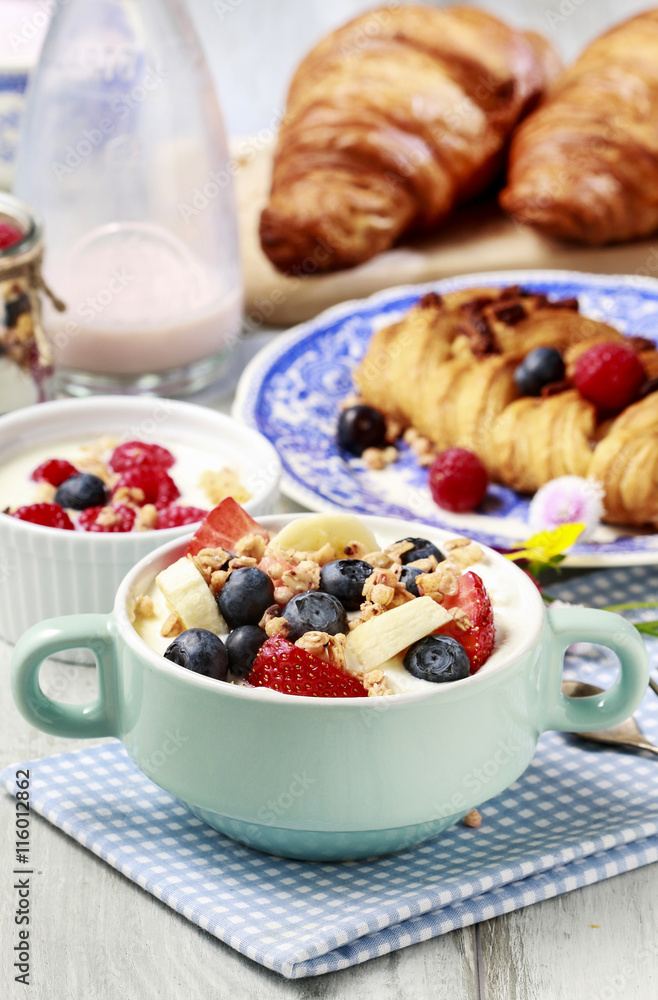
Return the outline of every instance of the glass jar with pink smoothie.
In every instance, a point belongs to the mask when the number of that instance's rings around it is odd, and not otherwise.
[[[241,329],[242,293],[231,163],[218,102],[200,46],[182,0],[72,0],[56,10],[28,100],[20,147],[16,188],[43,215],[50,239],[43,273],[66,305],[66,311],[47,310],[43,321],[52,347],[59,389],[72,394],[111,391],[184,394],[229,377],[232,348]]]

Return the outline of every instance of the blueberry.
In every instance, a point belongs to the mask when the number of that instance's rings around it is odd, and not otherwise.
[[[442,562],[445,558],[435,545],[425,538],[409,537],[402,540],[413,544],[413,548],[403,553],[400,558],[403,564],[429,558],[430,556],[434,556],[438,562]]]
[[[268,637],[266,632],[257,625],[244,625],[231,632],[226,640],[226,648],[228,655],[228,663],[230,672],[236,677],[246,677],[250,672],[257,654]]]
[[[208,630],[200,628],[192,628],[181,633],[168,647],[164,654],[166,658],[180,666],[196,673],[222,681],[226,680],[228,669],[228,655],[226,647],[219,637]]]
[[[342,559],[325,564],[321,569],[320,580],[320,590],[336,597],[347,611],[358,610],[363,600],[363,586],[366,579],[373,573],[373,567],[365,561],[356,559]]]
[[[58,488],[54,498],[54,502],[64,508],[71,508],[77,510],[83,510],[90,507],[105,506],[109,499],[109,492],[104,482],[97,476],[85,473],[81,473],[72,476],[65,480]]]
[[[312,631],[320,631],[333,635],[340,633],[348,633],[348,624],[345,609],[339,600],[331,594],[311,591],[307,591],[293,597],[286,605],[282,612],[283,616],[291,625],[291,630],[287,638],[290,642],[294,642],[307,632]]]
[[[552,347],[538,347],[528,353],[524,359],[515,370],[514,379],[519,392],[526,396],[539,396],[544,386],[553,383],[563,381],[565,374],[565,365],[562,356],[558,350]]]
[[[380,448],[386,444],[386,423],[382,413],[369,406],[360,404],[345,409],[339,417],[337,435],[339,445],[353,455],[360,456],[364,450],[371,447]]]
[[[465,649],[452,637],[441,635],[430,635],[411,646],[404,658],[404,667],[415,677],[436,683],[441,683],[459,680],[469,676],[470,664]]]
[[[9,328],[15,327],[20,316],[31,311],[32,308],[28,294],[24,293],[14,298],[5,302],[5,325]]]
[[[217,597],[219,610],[231,630],[244,625],[257,625],[264,613],[274,602],[274,584],[266,573],[255,567],[244,567],[233,570]]]
[[[420,595],[416,581],[416,577],[420,575],[423,571],[419,568],[408,566],[404,566],[400,576],[400,582],[405,585],[407,591],[417,597],[421,596]]]

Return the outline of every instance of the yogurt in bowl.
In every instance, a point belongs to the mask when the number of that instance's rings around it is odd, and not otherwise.
[[[462,680],[502,658],[513,640],[519,597],[495,568],[494,555],[466,538],[446,537],[440,548],[425,537],[391,537],[389,530],[376,537],[361,519],[344,513],[308,515],[271,534],[229,499],[212,512],[189,544],[186,553],[158,574],[143,593],[133,595],[128,609],[138,635],[155,651],[186,668],[221,681],[252,687],[263,687],[299,696],[332,697],[383,696],[432,690],[436,685]]]
[[[32,481],[32,473],[47,459],[68,459],[78,472],[103,472],[93,466],[78,468],[81,453],[108,466],[99,455],[81,449],[112,437],[113,446],[105,456],[108,460],[117,442],[149,442],[164,446],[174,456],[171,477],[182,495],[174,499],[173,506],[184,500],[186,509],[198,505],[196,521],[203,516],[199,509],[212,507],[215,502],[198,494],[198,473],[230,469],[240,490],[249,495],[244,508],[257,515],[271,511],[278,496],[280,464],[274,449],[262,436],[222,414],[193,404],[146,397],[98,397],[45,403],[0,417],[0,510],[33,505],[36,491],[53,483]],[[116,501],[110,496],[92,507],[63,509],[68,522],[59,526],[0,513],[0,636],[13,644],[30,625],[55,615],[109,611],[121,579],[134,564],[160,544],[189,532],[191,527],[170,515],[169,526],[157,530],[157,519],[142,530],[112,530],[112,508],[126,508],[134,515],[131,528],[137,524],[148,498],[133,494]],[[79,520],[89,516],[88,530],[74,530]],[[151,514],[161,515],[155,503]]]
[[[476,674],[385,697],[364,695],[343,697],[296,696],[264,686],[225,683],[166,658],[135,630],[135,601],[147,594],[155,579],[185,557],[192,533],[152,552],[127,574],[118,590],[111,615],[78,615],[37,624],[17,643],[12,662],[12,692],[22,714],[37,727],[62,737],[119,737],[136,765],[212,827],[256,849],[289,857],[316,860],[341,860],[372,856],[406,848],[435,835],[516,780],[530,762],[540,733],[548,729],[588,731],[616,724],[635,710],[646,690],[649,670],[646,651],[639,632],[616,614],[580,608],[546,609],[534,584],[508,559],[484,547],[480,568],[490,567],[489,586],[497,629],[496,647]],[[40,663],[48,656],[79,645],[94,648],[99,670],[99,698],[88,706],[68,705],[49,699],[38,686]],[[618,654],[622,670],[613,688],[594,699],[571,699],[561,694],[562,658],[567,645],[580,640],[606,644]],[[441,550],[453,535],[428,526],[400,520],[366,517],[359,519],[380,544],[408,537],[426,538]],[[302,768],[305,776],[304,795],[294,796],[283,814],[274,814],[266,804],[292,782]],[[259,517],[258,522],[271,536],[306,520],[300,515]],[[163,755],[161,750],[171,732],[180,734],[176,754]]]

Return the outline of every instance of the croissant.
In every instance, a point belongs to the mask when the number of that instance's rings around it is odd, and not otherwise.
[[[560,78],[543,104],[520,125],[511,144],[507,186],[500,195],[501,205],[519,221],[533,226],[546,234],[591,245],[631,240],[648,235],[658,228],[658,10],[652,10],[624,22],[595,41]]]
[[[600,480],[605,490],[606,521],[631,525],[658,524],[658,391],[629,406],[613,420],[600,420],[596,408],[568,383],[580,354],[601,341],[623,341],[637,352],[649,380],[658,378],[658,352],[650,340],[625,336],[608,324],[582,316],[575,298],[551,302],[544,294],[531,294],[515,286],[503,290],[482,288],[442,295],[425,294],[402,320],[374,333],[365,356],[353,375],[360,397],[405,428],[410,427],[431,441],[437,452],[454,446],[469,448],[481,458],[491,478],[521,492],[533,493],[552,478],[569,474]],[[552,346],[563,352],[567,381],[553,385],[544,397],[520,396],[513,374],[520,361],[537,346]]]
[[[537,100],[548,82],[559,70],[559,60],[547,41],[532,33],[518,33],[484,11],[459,7],[440,9],[418,5],[369,11],[328,36],[303,60],[292,80],[274,158],[271,192],[260,219],[261,248],[279,270],[300,274],[351,267],[392,246],[403,233],[432,230],[459,204],[483,190],[499,171],[507,141],[515,124]]]

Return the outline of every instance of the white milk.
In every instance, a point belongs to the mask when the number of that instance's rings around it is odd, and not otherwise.
[[[173,234],[154,224],[124,222],[98,227],[79,240],[66,256],[49,260],[48,279],[68,308],[63,314],[47,309],[46,329],[53,344],[56,365],[99,374],[136,375],[179,368],[221,352],[234,340],[240,330],[242,302],[240,291],[226,291],[220,273],[212,269]]]

